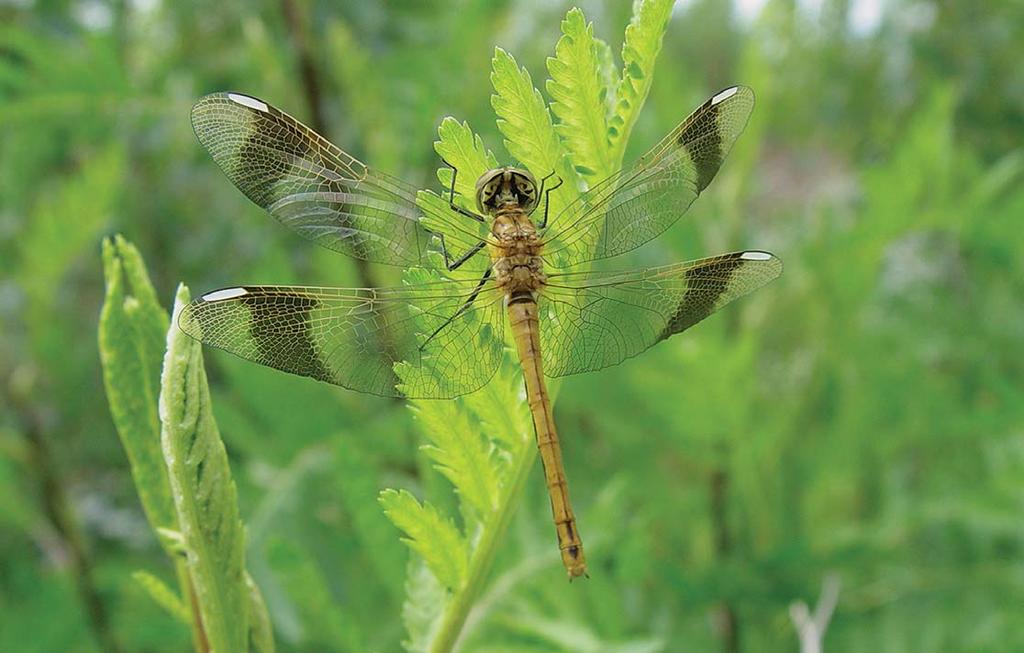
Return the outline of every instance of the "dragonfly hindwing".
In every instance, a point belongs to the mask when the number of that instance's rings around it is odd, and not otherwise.
[[[683,263],[629,272],[597,272],[552,274],[542,294],[540,310],[542,318],[541,338],[545,372],[552,376],[563,376],[600,369],[617,364],[644,351],[661,340],[687,329],[734,300],[766,284],[781,274],[782,262],[767,252],[744,251]]]

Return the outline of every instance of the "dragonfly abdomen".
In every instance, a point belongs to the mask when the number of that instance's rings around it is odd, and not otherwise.
[[[508,307],[510,324],[516,344],[525,380],[528,402],[534,422],[537,444],[542,461],[562,560],[570,579],[586,574],[586,563],[582,545],[571,506],[561,453],[560,444],[544,379],[540,345],[537,302],[530,291],[518,291],[509,295]]]

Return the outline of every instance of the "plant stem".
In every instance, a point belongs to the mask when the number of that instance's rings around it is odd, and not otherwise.
[[[196,653],[209,653],[209,642],[203,625],[197,597],[185,562],[180,559],[175,561],[176,571],[182,598],[186,600],[191,614],[191,627],[193,639],[193,646]]]
[[[284,16],[291,42],[296,54],[298,70],[304,95],[313,129],[325,137],[329,137],[330,131],[327,119],[323,109],[322,76],[314,52],[314,45],[307,26],[304,8],[298,0],[280,0],[281,9]],[[361,285],[367,288],[378,286],[368,262],[358,257],[353,257]]]
[[[726,561],[732,555],[732,538],[728,527],[727,510],[729,475],[724,463],[711,471],[710,486],[710,506],[714,532],[714,549],[719,560]],[[735,608],[728,600],[723,600],[717,611],[717,625],[722,638],[722,653],[737,653],[740,649],[740,627]]]
[[[492,566],[497,551],[503,540],[537,455],[537,448],[532,437],[524,437],[519,453],[515,457],[509,480],[503,487],[497,510],[484,528],[482,536],[474,550],[470,561],[465,585],[451,600],[443,617],[439,631],[430,648],[431,653],[450,653],[457,650],[461,644],[460,637],[470,611],[481,592]]]
[[[123,650],[116,638],[110,624],[109,618],[93,575],[93,562],[69,501],[68,492],[59,473],[46,436],[42,418],[36,409],[22,401],[20,397],[13,397],[11,403],[23,416],[25,424],[24,435],[27,442],[31,465],[40,485],[40,497],[43,512],[66,546],[74,576],[75,585],[84,610],[87,623],[102,650],[115,653]]]
[[[312,45],[309,39],[303,8],[299,6],[295,0],[281,0],[281,7],[296,56],[303,91],[311,119],[312,127],[323,135],[327,136],[327,123],[323,112],[320,76],[313,53]]]

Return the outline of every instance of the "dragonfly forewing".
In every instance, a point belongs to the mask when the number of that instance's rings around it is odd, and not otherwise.
[[[724,90],[709,99],[632,166],[595,185],[552,219],[543,235],[546,259],[559,268],[571,267],[589,261],[616,256],[642,245],[660,234],[682,216],[711,181],[747,123],[754,104],[754,95],[748,87],[735,86]]]
[[[325,247],[359,259],[393,265],[408,266],[426,265],[434,234],[423,227],[420,221],[423,210],[417,204],[417,189],[392,177],[368,167],[293,117],[259,99],[236,93],[216,93],[202,98],[192,109],[192,123],[196,136],[225,174],[248,198],[302,236]],[[430,214],[436,224],[445,226],[447,241],[464,249],[478,242],[476,230],[465,229],[465,222],[445,207],[435,207]]]

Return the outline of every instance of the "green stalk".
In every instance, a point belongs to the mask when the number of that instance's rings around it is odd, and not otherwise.
[[[474,550],[469,563],[466,582],[448,604],[437,635],[430,648],[431,653],[449,653],[456,650],[467,618],[471,609],[482,590],[493,564],[494,558],[506,532],[537,456],[537,449],[532,438],[524,438],[520,451],[514,460],[509,480],[502,488],[498,507],[485,527],[480,540]]]
[[[182,598],[188,609],[190,618],[189,623],[192,635],[193,645],[195,653],[208,653],[209,645],[202,622],[196,597],[185,561],[179,558],[175,562],[176,575]]]

